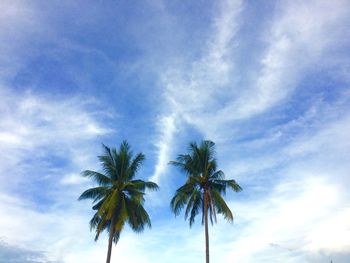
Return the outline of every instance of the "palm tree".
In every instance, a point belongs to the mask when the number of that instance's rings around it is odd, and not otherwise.
[[[111,149],[103,145],[104,154],[98,157],[102,167],[103,173],[87,170],[82,172],[83,176],[93,179],[99,186],[83,191],[78,200],[89,199],[93,199],[93,205],[92,209],[96,211],[90,222],[90,230],[95,229],[96,231],[95,242],[97,240],[101,232],[105,230],[109,233],[109,239],[107,257],[106,263],[110,263],[111,257],[112,242],[116,244],[119,239],[121,232],[126,222],[136,232],[141,232],[147,224],[151,228],[151,222],[149,216],[143,206],[144,201],[145,189],[155,190],[159,189],[156,183],[133,179],[145,158],[144,154],[139,153],[134,157],[129,145],[126,141],[123,141],[118,151],[114,148]]]
[[[171,208],[175,215],[179,215],[182,209],[186,206],[185,213],[185,220],[189,219],[190,228],[194,222],[196,215],[202,212],[202,223],[205,227],[205,237],[206,259],[206,263],[209,263],[209,243],[208,216],[212,224],[216,219],[216,214],[222,214],[226,220],[233,222],[233,215],[231,211],[223,198],[226,192],[227,187],[238,193],[242,188],[233,180],[224,180],[224,175],[223,171],[217,169],[217,162],[215,158],[215,144],[211,141],[205,140],[198,146],[195,142],[189,143],[189,154],[184,154],[178,155],[176,161],[170,161],[171,164],[181,169],[188,177],[186,183],[176,190],[175,194],[171,201]]]

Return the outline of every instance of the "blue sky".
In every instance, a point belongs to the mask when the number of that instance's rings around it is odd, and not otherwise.
[[[236,217],[234,223],[230,224],[221,219],[210,230],[212,262],[262,263],[266,262],[307,263],[325,262],[348,263],[350,256],[350,132],[350,2],[345,0],[277,1],[161,1],[31,1],[3,0],[0,4],[0,208],[0,262],[32,263],[53,262],[57,263],[98,262],[105,260],[108,239],[104,234],[97,243],[93,241],[94,233],[89,232],[88,222],[92,214],[90,202],[76,202],[80,192],[93,185],[79,175],[85,169],[99,170],[97,157],[101,152],[101,143],[116,147],[126,138],[136,152],[146,153],[146,161],[139,174],[141,178],[157,182],[162,190],[148,195],[146,205],[152,219],[153,228],[137,235],[127,228],[113,251],[112,262],[174,262],[204,262],[204,231],[198,221],[191,229],[181,216],[175,218],[170,212],[169,201],[174,191],[186,180],[179,172],[168,166],[168,162],[185,151],[189,141],[209,139],[216,142],[219,165],[228,178],[235,178],[245,190],[238,194],[227,194],[227,200]]]

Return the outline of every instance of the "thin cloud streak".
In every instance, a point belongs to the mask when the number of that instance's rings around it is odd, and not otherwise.
[[[346,263],[350,255],[349,210],[349,137],[348,133],[350,120],[348,87],[350,78],[343,49],[349,45],[349,3],[341,1],[298,1],[276,2],[261,32],[253,32],[257,48],[257,61],[247,62],[247,76],[253,75],[254,79],[245,80],[248,86],[241,86],[240,65],[235,56],[245,42],[240,42],[241,26],[250,19],[244,16],[251,3],[240,1],[223,1],[216,4],[217,9],[210,25],[205,24],[209,37],[201,40],[194,61],[185,57],[177,59],[184,47],[175,47],[176,59],[169,45],[179,43],[170,39],[159,40],[154,49],[150,41],[144,41],[147,29],[137,38],[141,50],[121,48],[122,52],[132,52],[134,65],[122,65],[106,54],[115,53],[114,49],[102,52],[90,42],[60,38],[55,55],[50,48],[47,54],[63,57],[69,49],[76,51],[93,62],[97,56],[111,72],[121,68],[129,72],[145,68],[150,72],[159,74],[160,89],[148,91],[155,97],[163,98],[163,103],[156,104],[157,113],[152,124],[137,132],[149,131],[158,127],[151,144],[157,150],[157,159],[150,179],[159,183],[162,191],[147,196],[146,204],[150,206],[153,228],[140,236],[127,229],[113,252],[113,260],[133,262],[202,262],[204,253],[204,233],[199,221],[191,230],[181,218],[170,218],[166,197],[180,181],[169,175],[168,163],[187,141],[199,136],[217,141],[220,165],[229,177],[237,180],[245,190],[238,195],[227,196],[236,218],[232,226],[219,218],[219,224],[210,229],[212,259],[218,262],[320,262],[333,258],[333,262]],[[0,45],[0,61],[3,66],[0,75],[0,150],[0,210],[5,211],[0,220],[0,232],[8,246],[22,248],[26,251],[46,251],[47,260],[69,263],[78,262],[95,263],[105,258],[107,238],[104,234],[97,244],[93,242],[94,233],[89,233],[88,221],[91,216],[90,204],[75,201],[77,196],[91,184],[82,179],[78,172],[87,169],[99,170],[96,159],[102,138],[114,140],[119,128],[128,129],[127,125],[118,127],[119,123],[112,127],[105,119],[115,119],[105,107],[111,102],[92,99],[97,93],[52,96],[50,87],[28,86],[18,90],[9,83],[29,60],[45,49],[43,43],[52,43],[57,36],[56,28],[48,21],[49,15],[42,16],[36,6],[8,0],[0,17],[0,36],[4,40]],[[152,23],[164,25],[162,32],[173,32],[165,37],[173,37],[188,29],[177,28],[176,18],[162,1],[157,8],[166,12],[161,21],[172,20],[167,24],[154,20],[147,26],[153,30]],[[94,85],[87,73],[81,68],[67,75],[79,86]],[[317,81],[320,71],[331,82],[325,91]],[[308,88],[314,88],[309,101],[294,99],[299,94],[308,94]],[[125,119],[143,117],[143,111],[135,114],[126,113]],[[135,20],[133,34],[138,35],[138,28],[145,28]],[[133,16],[144,15],[145,9],[135,15],[136,8],[128,11]],[[299,112],[293,107],[308,103]],[[98,13],[94,8],[93,15],[84,18],[86,22]],[[165,42],[167,51],[158,53]],[[65,6],[60,6],[60,12],[65,13]],[[156,62],[166,60],[161,66]],[[305,78],[312,78],[305,85]],[[35,37],[39,43],[31,43]],[[117,6],[124,12],[123,6]]]
[[[159,128],[161,135],[159,141],[155,143],[158,150],[158,161],[156,165],[154,174],[149,180],[159,184],[161,181],[161,177],[166,170],[169,161],[168,156],[172,153],[171,144],[177,131],[176,130],[176,120],[178,116],[174,114],[173,116],[162,117],[159,123]]]
[[[283,3],[282,14],[276,17],[267,39],[269,45],[261,62],[262,66],[260,75],[257,80],[255,85],[247,94],[243,94],[238,103],[232,107],[223,110],[222,114],[225,115],[230,112],[237,112],[233,116],[240,118],[247,118],[265,111],[284,100],[295,90],[300,79],[310,70],[316,65],[319,67],[326,66],[322,62],[330,49],[343,44],[341,40],[344,33],[349,33],[347,29],[342,26],[348,18],[347,5],[346,1],[329,2],[329,1],[292,1],[287,3]]]
[[[350,111],[342,119],[324,123],[322,127],[308,136],[303,134],[288,145],[274,151],[271,160],[278,160],[270,166],[270,170],[261,174],[267,174],[280,166],[285,168],[277,170],[280,175],[269,183],[267,179],[252,178],[246,182],[250,191],[260,196],[258,200],[252,200],[242,203],[236,201],[231,203],[238,215],[237,222],[238,227],[242,226],[239,236],[232,243],[233,250],[230,257],[238,259],[243,262],[251,262],[260,259],[263,254],[267,262],[279,260],[285,257],[292,262],[298,262],[312,258],[322,253],[329,256],[350,253],[350,240],[348,239],[350,226],[349,214],[350,208],[348,201],[350,197],[346,189],[350,186],[350,182],[348,177],[349,165],[349,146],[346,142],[350,140],[348,133],[343,131],[348,131]],[[295,258],[291,253],[287,253],[283,256],[270,250],[268,243],[275,243],[298,252]],[[250,170],[259,169],[259,163],[250,162]],[[259,189],[259,184],[264,180],[266,184]],[[261,192],[268,193],[261,196]],[[333,139],[337,137],[337,143]],[[249,174],[249,169],[245,172]],[[294,154],[296,149],[298,153]]]
[[[84,109],[95,102],[81,102],[81,98],[72,98],[55,101],[51,98],[39,97],[29,92],[24,92],[21,97],[9,90],[4,88],[0,90],[1,98],[1,102],[0,113],[2,117],[0,121],[0,126],[1,130],[0,135],[2,158],[4,161],[0,167],[1,175],[0,179],[5,187],[9,179],[6,171],[12,170],[19,171],[24,167],[26,158],[36,158],[38,162],[47,155],[53,154],[60,155],[64,158],[72,157],[70,161],[79,167],[86,164],[86,155],[79,152],[83,149],[82,144],[112,132],[111,129],[103,127],[99,122],[95,120],[95,115],[101,117],[105,114],[97,112],[88,112]],[[18,174],[17,176],[25,178]]]
[[[159,147],[158,160],[155,173],[152,178],[159,180],[160,176],[166,174],[166,165],[170,159],[168,149],[174,145],[174,132],[178,127],[188,123],[192,123],[192,117],[193,113],[201,113],[208,104],[214,103],[213,96],[216,96],[214,92],[228,80],[228,75],[232,65],[229,60],[229,55],[233,38],[238,26],[236,20],[238,19],[242,6],[242,1],[225,1],[219,4],[219,15],[214,20],[214,37],[207,42],[205,51],[203,57],[198,61],[189,64],[190,71],[188,73],[175,68],[168,71],[162,76],[162,84],[165,88],[164,96],[167,103],[166,109],[169,113],[159,119],[159,125],[161,132]]]
[[[307,134],[301,134],[290,144],[277,150],[276,154],[266,154],[259,165],[259,157],[252,157],[253,165],[247,164],[245,174],[258,174],[264,172],[263,168],[276,174],[276,181],[268,179],[265,183],[271,183],[272,193],[264,197],[261,202],[243,205],[236,202],[232,203],[232,207],[238,207],[236,211],[238,215],[248,215],[245,222],[252,228],[252,232],[244,230],[231,245],[232,251],[223,261],[229,262],[234,258],[242,262],[249,262],[261,260],[261,255],[265,255],[263,262],[269,262],[283,259],[286,262],[299,262],[323,251],[335,253],[348,251],[349,240],[339,237],[350,228],[346,220],[348,216],[347,197],[336,195],[345,191],[340,185],[346,176],[344,172],[350,168],[341,163],[350,156],[342,154],[348,149],[347,144],[332,144],[332,138],[336,138],[341,142],[350,141],[345,133],[348,121],[346,114],[348,105],[346,102],[342,108],[335,107],[336,111],[346,110],[341,120],[335,122],[332,112],[320,111],[313,112],[310,107],[310,120],[316,121],[323,114],[323,126],[310,128]],[[230,59],[227,65],[224,60],[220,60],[222,67],[216,65],[218,70],[211,74],[201,74],[203,69],[210,69],[214,62],[205,64],[208,60],[203,59],[190,74],[172,69],[163,81],[167,84],[167,99],[184,122],[198,128],[201,133],[211,138],[222,137],[214,134],[220,131],[221,135],[230,127],[228,123],[239,125],[239,121],[253,119],[256,115],[268,112],[293,96],[303,78],[312,72],[316,65],[326,69],[331,57],[337,56],[331,52],[344,44],[343,35],[349,33],[342,25],[348,21],[347,3],[343,1],[332,3],[325,1],[317,2],[290,2],[279,9],[281,13],[277,15],[268,31],[269,36],[266,49],[262,54],[261,65],[259,76],[253,86],[240,93],[239,97],[231,95],[231,103],[224,107],[214,106],[209,113],[201,105],[210,106],[212,102],[217,101],[220,93],[215,88],[225,86],[225,76],[236,67]],[[337,247],[342,250],[337,251],[327,239],[315,235],[321,227],[330,227],[331,222],[338,222],[339,227],[334,235],[330,235],[330,240],[338,239]],[[338,173],[332,181],[332,168],[322,165],[323,159],[318,153],[332,152],[332,163],[342,166],[333,171]],[[282,252],[278,254],[267,245],[271,242],[295,246],[298,252],[294,253]],[[283,135],[276,132],[271,141],[266,140],[263,146],[268,147],[282,141]],[[196,86],[201,83],[201,76],[209,85]],[[217,76],[223,77],[224,82],[214,82]],[[327,211],[336,211],[329,220]],[[227,43],[231,43],[233,35],[228,34]],[[321,202],[319,196],[331,196]],[[303,173],[307,163],[312,166]],[[306,211],[310,211],[302,217],[297,216]],[[250,185],[254,177],[246,180]],[[325,14],[326,10],[332,10],[330,15]],[[296,193],[292,192],[293,187],[299,189]],[[223,58],[222,53],[213,57]],[[277,190],[283,186],[289,186],[283,190]],[[334,70],[342,70],[340,65]],[[292,181],[293,176],[299,181]],[[271,229],[274,224],[279,227]],[[325,173],[320,173],[323,167]],[[263,183],[263,179],[256,182]],[[320,242],[313,242],[318,238]],[[331,179],[333,184],[328,183]],[[315,221],[319,222],[316,227]],[[289,128],[285,127],[287,133]]]

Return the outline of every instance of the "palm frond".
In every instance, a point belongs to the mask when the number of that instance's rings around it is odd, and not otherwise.
[[[131,228],[136,232],[141,232],[143,231],[145,226],[151,227],[151,222],[148,214],[142,205],[132,200],[126,200],[127,205],[126,207],[128,211],[128,222]]]
[[[128,180],[129,180],[133,179],[139,168],[142,164],[145,159],[145,155],[142,153],[140,153],[136,155],[136,157],[132,160],[128,173]]]
[[[133,154],[128,143],[124,140],[120,146],[119,151],[118,153],[116,150],[112,153],[116,156],[116,166],[118,167],[118,171],[119,177],[115,179],[125,182],[128,178],[128,176],[130,171],[131,159]]]
[[[200,211],[203,207],[202,202],[203,204],[203,200],[201,195],[197,195],[193,203],[189,220],[190,227],[192,226],[195,220],[196,215],[199,214]]]
[[[187,219],[189,214],[193,208],[193,206],[196,202],[198,198],[201,199],[201,193],[198,189],[194,189],[192,192],[187,204],[185,212],[185,220]]]
[[[116,165],[115,160],[112,155],[111,150],[111,149],[103,144],[102,145],[104,152],[104,154],[99,156],[98,157],[99,160],[103,170],[106,175],[111,178],[115,178],[117,175]]]
[[[222,197],[219,192],[215,191],[211,191],[212,200],[214,204],[217,209],[217,213],[222,214],[227,221],[231,222],[233,221],[233,215],[231,211]]]
[[[115,209],[113,216],[115,220],[114,227],[113,225],[114,231],[115,232],[121,232],[125,223],[128,218],[128,214],[126,202],[126,196],[122,195],[119,202],[118,207],[119,208]]]
[[[176,216],[180,213],[182,209],[188,201],[191,195],[191,192],[187,191],[181,191],[181,188],[179,188],[174,196],[171,201],[171,208],[174,213]]]
[[[118,241],[119,241],[121,232],[114,232],[113,239],[113,241],[116,245]]]
[[[89,223],[90,225],[90,231],[93,229],[95,229],[100,221],[101,220],[101,216],[100,216],[96,214],[94,214],[94,215],[90,221]]]
[[[85,177],[92,178],[97,184],[107,186],[111,185],[113,183],[111,179],[107,176],[98,172],[93,171],[89,170],[86,170],[82,172],[81,175]]]
[[[176,161],[170,161],[169,164],[170,164],[177,167],[184,172],[189,175],[195,173],[194,165],[195,163],[191,155],[185,154],[187,155],[178,155],[178,158],[177,156]]]
[[[107,195],[105,196],[95,204],[93,205],[92,209],[94,210],[98,210],[108,197],[110,195]]]
[[[97,200],[104,197],[108,192],[110,190],[106,187],[104,186],[101,186],[97,187],[91,188],[85,191],[79,196],[78,200],[91,199]]]
[[[233,191],[238,192],[242,191],[242,189],[235,180],[232,179],[228,180],[216,180],[213,182],[225,185],[233,190]]]
[[[221,170],[217,170],[219,171],[216,171],[210,175],[210,179],[213,180],[213,179],[216,180],[220,180],[224,178],[225,176],[224,172]]]
[[[147,182],[142,180],[133,180],[125,184],[125,189],[129,189],[130,188],[136,189],[140,191],[145,191],[146,189],[150,190],[155,191],[159,189],[159,187],[156,183],[147,181],[149,182]]]
[[[157,191],[159,190],[159,186],[155,183],[150,181],[146,181],[145,184],[145,189],[153,191]]]
[[[111,226],[110,220],[108,220],[104,217],[102,217],[102,218],[99,222],[96,228],[96,232],[95,241],[97,241],[99,237],[99,235],[105,230],[109,230],[110,228],[110,224]]]
[[[97,241],[99,237],[100,233],[107,229],[109,230],[110,228],[111,220],[107,220],[104,213],[102,216],[101,216],[96,213],[95,213],[89,223],[90,225],[90,230],[91,232],[94,228],[96,233],[95,235],[95,239],[93,240]]]
[[[227,185],[223,183],[216,181],[218,180],[213,180],[208,183],[210,187],[210,189],[212,189],[219,192],[221,194],[225,195],[226,193],[226,191]]]
[[[119,189],[114,189],[114,190],[110,196],[109,200],[102,204],[98,212],[107,211],[107,218],[110,219],[114,216],[113,215],[121,211],[118,211],[122,205],[123,195],[120,191]]]

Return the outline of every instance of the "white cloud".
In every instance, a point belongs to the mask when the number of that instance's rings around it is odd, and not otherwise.
[[[206,114],[208,109],[212,110],[211,106],[215,104],[219,96],[224,96],[224,91],[220,91],[224,84],[227,84],[228,79],[228,75],[233,65],[229,60],[229,56],[232,49],[233,38],[238,27],[238,18],[242,8],[242,1],[224,1],[218,5],[219,12],[218,16],[214,18],[214,28],[213,37],[207,41],[202,58],[182,68],[171,68],[162,75],[162,85],[165,87],[164,96],[166,102],[164,111],[166,112],[164,116],[160,118],[161,136],[159,146],[159,155],[154,178],[159,177],[160,171],[165,175],[165,165],[169,160],[169,153],[167,149],[174,145],[174,130],[178,127],[172,125],[183,126],[186,122],[193,123],[193,114]],[[169,119],[173,123],[169,126]]]
[[[246,118],[265,111],[287,98],[288,95],[296,89],[299,81],[310,70],[315,66],[320,67],[324,66],[323,61],[329,54],[328,51],[335,47],[343,45],[343,35],[350,32],[343,25],[349,22],[348,1],[338,1],[334,2],[324,1],[290,1],[282,5],[281,10],[281,14],[277,15],[270,31],[266,32],[269,45],[261,62],[262,66],[260,75],[257,79],[255,86],[251,89],[239,99],[238,103],[229,108],[223,110],[223,114],[227,114],[230,112],[235,112],[234,116],[238,118]]]
[[[267,128],[270,133],[247,143],[237,143],[226,147],[236,147],[237,162],[222,160],[229,169],[223,169],[245,186],[240,200],[230,204],[237,217],[233,226],[220,221],[218,226],[211,228],[212,260],[218,262],[307,262],[313,256],[323,254],[345,254],[349,252],[349,197],[348,193],[349,128],[348,103],[337,105],[333,109],[321,110],[327,104],[322,101],[317,107],[287,124]],[[240,133],[240,120],[250,121],[256,114],[265,113],[289,98],[298,87],[298,82],[316,67],[324,67],[333,57],[333,52],[339,46],[347,44],[348,3],[344,1],[291,1],[278,8],[265,38],[267,46],[261,55],[261,65],[258,77],[251,87],[235,86],[240,69],[231,55],[238,50],[236,40],[244,6],[241,1],[224,1],[218,5],[217,17],[213,21],[213,33],[211,38],[203,41],[203,54],[198,60],[175,66],[161,74],[164,87],[164,115],[157,117],[159,130],[157,143],[158,159],[151,180],[164,183],[168,162],[186,125],[191,125],[210,138],[222,144],[228,140],[223,134]],[[98,110],[98,101],[86,101],[80,96],[71,98],[46,96],[33,92],[21,92],[3,86],[0,90],[0,179],[1,183],[0,210],[5,212],[0,219],[0,232],[9,244],[46,252],[49,259],[70,263],[83,261],[93,263],[105,258],[107,238],[104,234],[97,244],[93,242],[93,233],[88,232],[89,213],[85,213],[87,204],[73,201],[88,183],[79,177],[78,172],[95,165],[96,142],[112,131],[101,124],[106,115]],[[153,222],[154,228],[139,236],[127,230],[113,252],[113,260],[133,262],[201,262],[204,254],[204,229],[198,224],[192,229],[179,217],[176,221],[156,218]],[[0,55],[2,65],[12,65],[4,75],[11,76],[21,65],[22,53],[17,54],[20,45],[11,47],[11,41],[19,39],[19,43],[27,42],[26,37],[34,32],[38,36],[47,30],[33,8],[19,2],[7,1],[1,18],[0,35],[9,40]],[[22,183],[29,189],[31,180],[54,175],[55,190],[54,201],[43,208],[20,193],[10,196],[9,191]],[[61,170],[46,159],[52,152],[69,163]],[[237,153],[242,148],[251,154],[245,158]],[[289,136],[295,129],[299,133]],[[86,53],[95,52],[87,48]],[[13,53],[14,61],[9,60]],[[11,30],[19,35],[12,35]]]
[[[347,200],[337,194],[341,191],[338,185],[330,183],[328,178],[325,180],[322,176],[312,177],[308,174],[304,174],[304,180],[300,180],[279,185],[274,189],[268,198],[253,202],[244,204],[235,204],[237,212],[239,216],[238,223],[246,224],[246,230],[241,231],[239,236],[236,241],[232,243],[232,248],[231,257],[238,259],[241,262],[251,262],[257,260],[259,255],[263,254],[268,255],[270,261],[289,260],[292,253],[287,253],[284,257],[271,251],[269,244],[273,243],[285,248],[300,255],[305,259],[310,254],[324,250],[330,251],[334,254],[348,251],[350,244],[346,237],[350,227],[349,222],[348,211],[349,207],[341,208]],[[330,222],[337,222],[337,226],[331,227]],[[300,262],[300,258],[296,258],[293,262]],[[322,239],[319,235],[323,235]]]
[[[238,216],[236,222],[238,228],[237,237],[232,236],[230,243],[232,251],[227,257],[226,262],[232,257],[241,262],[273,262],[277,261],[290,262],[315,262],[314,258],[321,260],[331,257],[338,258],[340,262],[347,262],[340,256],[350,254],[350,241],[348,237],[350,229],[349,204],[349,194],[347,190],[350,185],[348,174],[350,168],[348,160],[350,156],[349,147],[349,111],[341,116],[334,114],[341,111],[337,106],[331,110],[324,109],[317,111],[319,116],[317,128],[313,127],[293,138],[291,142],[285,145],[282,140],[278,146],[274,145],[272,151],[262,150],[269,147],[269,139],[263,144],[258,144],[254,151],[264,151],[264,157],[241,159],[244,169],[240,171],[244,176],[238,175],[238,181],[243,183],[244,192],[251,201],[237,202],[231,202],[231,206]],[[226,231],[223,227],[222,234]],[[323,115],[327,110],[328,114]],[[279,246],[270,246],[276,244]],[[234,164],[232,170],[234,172]]]
[[[168,156],[171,152],[171,144],[177,131],[176,128],[176,120],[178,116],[174,114],[174,115],[164,117],[163,116],[159,122],[159,128],[161,135],[158,142],[155,143],[157,147],[158,151],[158,159],[153,176],[149,180],[159,184],[161,177],[164,173],[168,164],[169,160]]]
[[[345,102],[340,100],[332,106],[316,97],[308,112],[283,126],[269,127],[272,136],[241,144],[248,151],[255,152],[248,158],[239,158],[239,144],[236,144],[238,161],[225,165],[233,168],[224,170],[244,184],[248,199],[251,195],[258,196],[262,200],[235,202],[231,203],[232,208],[238,216],[235,227],[230,232],[224,222],[212,230],[212,258],[222,262],[238,261],[243,262],[308,262],[313,257],[322,253],[337,255],[341,253],[348,253],[349,241],[343,233],[348,233],[349,226],[347,201],[349,197],[342,194],[346,191],[342,186],[349,168],[344,162],[348,157],[347,113],[348,95],[344,93]],[[298,87],[299,82],[313,70],[315,66],[325,68],[332,57],[339,56],[331,52],[344,44],[343,35],[349,33],[342,25],[348,21],[347,2],[341,1],[336,3],[324,1],[300,2],[291,1],[278,8],[270,29],[266,31],[267,46],[261,56],[261,65],[258,77],[251,87],[233,87],[234,83],[235,62],[230,54],[235,51],[234,37],[238,26],[235,22],[242,9],[235,6],[236,13],[226,6],[217,21],[217,33],[209,46],[209,55],[187,67],[172,68],[162,79],[166,89],[165,94],[171,113],[176,112],[179,119],[195,126],[205,136],[224,144],[223,135],[241,133],[237,127],[243,119],[250,120],[258,114],[267,112],[288,99]],[[320,238],[321,228],[327,228],[327,236]],[[332,223],[338,224],[332,233]],[[332,70],[341,70],[341,64]],[[237,164],[240,164],[240,170],[235,170]],[[217,104],[225,100],[227,104]],[[222,250],[229,251],[222,255]],[[172,146],[176,143],[173,137]]]
[[[5,0],[0,2],[0,8],[2,11],[0,15],[0,37],[2,40],[0,44],[0,74],[1,80],[8,80],[15,76],[24,65],[24,60],[29,58],[38,52],[37,46],[32,43],[38,41],[47,40],[52,31],[48,24],[43,22],[43,18],[42,16],[33,2],[28,2],[13,0]]]
[[[103,113],[96,110],[96,102],[76,97],[58,99],[36,95],[31,92],[16,93],[9,89],[2,88],[0,91],[1,95],[1,102],[0,113],[1,117],[0,124],[1,157],[3,161],[0,167],[1,174],[0,178],[5,188],[10,183],[8,179],[9,175],[7,171],[15,171],[14,180],[10,182],[14,186],[16,180],[24,179],[24,169],[44,163],[45,156],[56,155],[68,160],[77,167],[81,168],[91,158],[91,154],[86,154],[87,149],[91,149],[88,143],[111,132],[111,130],[102,126],[99,121],[95,121],[97,116],[106,118]],[[32,158],[34,163],[28,163],[28,158]]]
[[[0,195],[1,211],[6,211],[0,219],[0,231],[6,242],[11,246],[20,247],[29,251],[45,251],[48,260],[68,262],[64,254],[70,255],[70,249],[82,249],[93,244],[93,235],[88,233],[88,219],[90,215],[81,209],[83,204],[78,205],[77,197],[90,182],[81,179],[78,173],[85,169],[93,169],[95,165],[96,153],[100,146],[100,139],[113,131],[102,124],[102,120],[110,117],[100,110],[97,101],[81,97],[59,98],[48,95],[38,95],[30,91],[20,93],[3,87],[0,91],[0,127],[1,131],[0,138],[0,157],[2,161],[0,167],[0,180],[1,184]],[[55,158],[65,163],[57,166]],[[76,240],[77,236],[83,237],[81,241]],[[93,263],[97,259],[90,255]],[[91,249],[91,253],[101,253]]]

